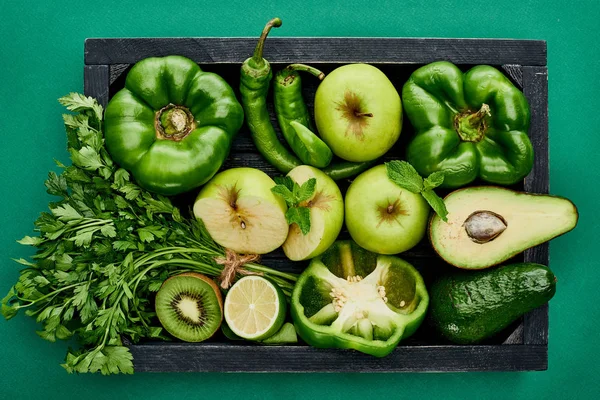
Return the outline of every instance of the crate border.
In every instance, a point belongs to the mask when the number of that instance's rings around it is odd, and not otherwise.
[[[389,356],[379,359],[348,350],[330,349],[315,349],[308,346],[279,346],[275,347],[225,343],[186,344],[178,343],[151,343],[128,346],[133,354],[135,371],[156,372],[440,372],[465,371],[515,371],[546,370],[548,366],[548,306],[545,305],[525,314],[522,325],[513,333],[519,336],[522,327],[522,344],[509,344],[510,338],[502,345],[472,345],[400,346]],[[386,64],[424,64],[438,60],[447,60],[457,64],[486,64],[501,65],[505,72],[521,86],[530,104],[531,118],[529,134],[536,156],[532,172],[525,178],[524,187],[526,192],[549,193],[547,46],[544,40],[488,39],[391,38],[309,37],[276,37],[269,39],[269,45],[265,50],[265,57],[273,63],[307,62],[314,63],[335,63],[364,62]],[[146,57],[179,54],[189,57],[198,63],[240,63],[252,53],[257,38],[122,38],[112,39],[93,38],[85,40],[84,53],[84,93],[97,99],[104,107],[108,101],[111,78],[111,66],[134,63]],[[548,242],[524,251],[524,261],[549,265]]]

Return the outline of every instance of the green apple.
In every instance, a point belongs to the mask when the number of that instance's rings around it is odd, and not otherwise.
[[[394,86],[384,73],[377,68],[367,64],[347,64],[336,69],[326,76],[318,88],[315,97],[315,106],[314,110],[316,126],[321,137],[338,157],[350,161],[358,162],[374,160],[387,152],[399,138],[402,125],[402,108],[400,96]]]
[[[381,254],[395,254],[408,250],[420,242],[425,235],[430,207],[421,195],[413,193],[398,186],[388,179],[385,165],[379,165],[366,171],[357,177],[348,188],[345,201],[346,225],[349,232],[354,241],[365,249]]]
[[[266,174],[258,169],[250,168],[233,168],[217,174],[204,186],[198,195],[193,207],[195,217],[202,220],[212,238],[219,244],[238,253],[249,254],[264,254],[272,251],[281,246],[288,236],[289,229],[285,216],[287,207],[283,199],[271,193],[271,188],[275,186],[275,182]]]
[[[312,197],[299,205],[310,208],[310,231],[304,236],[297,224],[291,224],[287,239],[283,245],[284,252],[289,259],[295,261],[310,259],[319,255],[329,248],[336,239],[340,232],[344,221],[344,206],[342,194],[336,183],[324,173],[318,169],[307,165],[302,165],[291,170],[287,175],[300,185],[312,178],[316,178],[316,187]]]

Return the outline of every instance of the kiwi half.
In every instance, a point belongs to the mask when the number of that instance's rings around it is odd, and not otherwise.
[[[223,300],[219,289],[215,282],[206,276],[196,273],[184,273],[171,277],[165,281],[156,296],[155,307],[158,318],[163,326],[172,336],[187,342],[201,342],[211,337],[220,327],[223,317]]]

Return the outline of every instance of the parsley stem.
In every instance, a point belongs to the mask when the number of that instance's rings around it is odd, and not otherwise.
[[[45,295],[34,300],[24,299],[17,297],[18,299],[22,301],[26,301],[30,302],[30,303],[26,305],[20,306],[17,308],[25,308],[30,306],[33,305],[41,300],[43,300],[51,296],[55,296],[57,294],[61,292],[75,287],[84,284],[80,282],[81,283],[78,283],[63,287],[59,289],[57,289]],[[96,279],[92,280],[95,281]]]
[[[254,263],[249,263],[245,265],[251,270],[254,270],[265,273],[269,274],[271,276],[278,276],[293,282],[297,281],[297,275],[280,271]]]

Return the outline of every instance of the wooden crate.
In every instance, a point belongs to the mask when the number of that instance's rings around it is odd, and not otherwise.
[[[413,337],[402,342],[391,355],[380,359],[350,350],[316,349],[303,344],[272,347],[243,342],[228,342],[222,335],[200,344],[176,342],[149,342],[130,345],[136,371],[310,372],[395,372],[444,371],[514,371],[547,369],[548,333],[548,306],[543,306],[527,314],[500,334],[480,345],[454,345],[436,336],[424,324]],[[438,60],[447,60],[465,69],[478,64],[493,65],[503,70],[524,93],[530,103],[531,119],[529,134],[535,150],[535,163],[531,174],[516,188],[535,193],[548,193],[548,131],[546,42],[535,40],[364,38],[271,38],[267,40],[264,55],[277,70],[290,63],[301,62],[315,65],[327,73],[340,65],[353,62],[367,62],[383,70],[399,91],[411,72],[420,66]],[[134,39],[89,39],[85,41],[84,94],[97,98],[103,106],[114,93],[123,87],[125,76],[132,64],[146,57],[178,54],[194,59],[203,69],[220,73],[236,91],[239,86],[239,70],[242,62],[252,54],[257,38],[138,38]],[[246,166],[259,168],[273,176],[279,173],[256,152],[247,129],[244,125],[233,145],[231,153],[223,168]],[[436,256],[425,239],[417,247],[400,255],[419,269],[427,282],[447,266]],[[280,250],[263,258],[263,264],[286,271],[300,272],[307,264],[288,261]],[[543,244],[526,251],[511,261],[528,261],[548,265],[548,244]],[[401,138],[383,159],[403,158],[405,145],[413,134],[409,121],[405,118]],[[303,81],[305,98],[311,110],[317,81],[307,76]],[[343,192],[347,188],[348,181],[339,183]],[[277,127],[276,120],[271,109],[272,120]],[[183,203],[192,198],[183,196]]]

